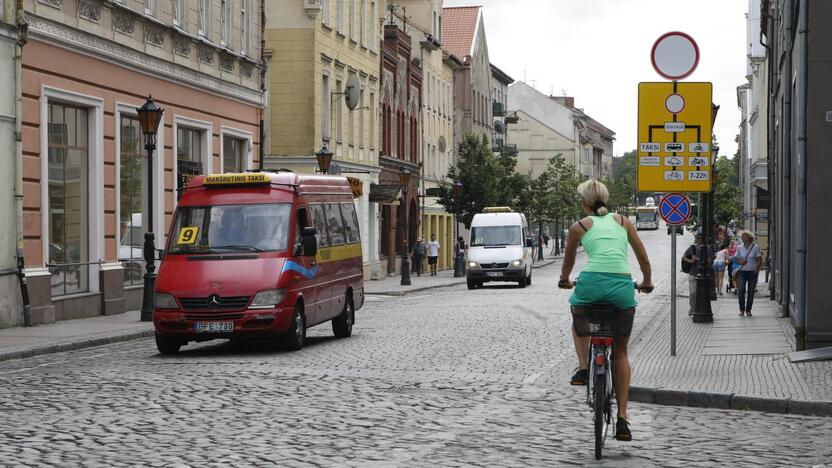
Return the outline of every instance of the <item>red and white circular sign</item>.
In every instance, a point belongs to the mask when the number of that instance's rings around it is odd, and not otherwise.
[[[690,35],[682,32],[670,32],[663,35],[654,43],[651,53],[652,65],[659,75],[669,80],[680,80],[692,74],[699,62],[699,47]]]

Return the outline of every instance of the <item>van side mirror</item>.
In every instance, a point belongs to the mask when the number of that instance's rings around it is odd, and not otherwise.
[[[527,238],[526,241],[526,247],[531,248],[533,247],[533,240],[531,238]]]
[[[302,252],[303,256],[307,256],[311,257],[316,256],[317,252],[317,240],[316,236],[318,233],[316,228],[312,227],[304,227],[302,231]]]

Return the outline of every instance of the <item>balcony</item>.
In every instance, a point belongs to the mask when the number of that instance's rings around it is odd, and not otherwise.
[[[502,102],[498,102],[494,101],[492,104],[492,113],[494,117],[501,117],[506,115],[506,111]]]

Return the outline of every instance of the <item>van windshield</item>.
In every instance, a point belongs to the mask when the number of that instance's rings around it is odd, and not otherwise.
[[[204,253],[218,253],[232,251],[269,252],[286,250],[290,225],[291,204],[224,205],[197,207],[178,207],[169,249],[169,254]]]
[[[472,228],[471,241],[471,246],[496,246],[519,245],[523,245],[522,238],[522,232],[520,226],[482,226]]]

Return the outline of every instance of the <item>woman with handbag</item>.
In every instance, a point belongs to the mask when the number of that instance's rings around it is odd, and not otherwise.
[[[762,266],[762,255],[761,250],[757,244],[753,242],[753,237],[751,233],[747,231],[741,232],[742,244],[738,247],[736,257],[740,267],[738,273],[738,286],[739,316],[746,315],[752,317],[752,308],[759,272]]]
[[[736,255],[737,246],[735,240],[731,239],[728,246],[726,250],[726,266],[728,273],[728,283],[726,288],[726,292],[732,292],[736,295],[736,283],[734,274],[736,269],[734,260]]]

